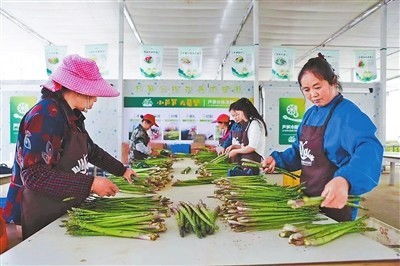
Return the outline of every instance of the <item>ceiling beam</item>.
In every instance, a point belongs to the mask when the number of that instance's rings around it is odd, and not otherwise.
[[[124,1],[124,15],[127,21],[127,22],[131,29],[135,37],[140,44],[143,45],[144,43],[135,25],[131,15]]]
[[[350,45],[333,45],[327,44],[323,46],[325,47],[334,48],[348,48],[373,49],[380,49],[380,46],[374,46]],[[318,44],[281,44],[281,46],[288,47],[311,47],[318,46]],[[400,49],[400,46],[388,46],[387,49]]]
[[[295,63],[298,63],[314,52],[321,47],[325,47],[327,44],[335,39],[352,28],[358,24],[385,5],[389,3],[394,0],[380,0],[372,6],[358,15],[358,16],[354,18],[349,22],[342,27],[337,31],[332,34],[327,38],[319,44],[311,49],[310,49],[296,59]]]
[[[7,11],[2,8],[0,8],[0,14],[2,15],[13,23],[15,24],[23,30],[39,39],[40,40],[44,42],[48,45],[54,45],[54,43],[50,41],[41,35],[30,27],[14,16]]]
[[[225,55],[220,64],[218,70],[215,80],[218,76],[221,70],[222,71],[223,70],[223,66],[224,66],[229,55],[230,49],[232,46],[236,45],[236,42],[247,20],[250,15],[253,8],[253,4],[254,0],[252,0],[250,1],[245,14],[241,21],[237,30],[225,53]]]

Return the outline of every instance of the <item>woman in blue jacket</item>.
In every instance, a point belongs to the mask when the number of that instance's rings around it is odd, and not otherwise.
[[[359,195],[370,191],[377,185],[379,181],[383,152],[383,147],[375,136],[376,128],[370,118],[365,114],[353,103],[340,95],[341,87],[336,74],[321,53],[318,57],[310,59],[303,67],[298,76],[301,91],[304,95],[314,106],[308,109],[298,130],[297,139],[290,148],[282,152],[275,151],[262,162],[266,172],[272,172],[276,166],[292,171],[302,169],[301,180],[305,185],[305,194],[309,196],[321,196],[325,198],[321,205],[321,211],[330,217],[338,221],[346,221],[355,219],[357,211],[345,205],[349,195]]]

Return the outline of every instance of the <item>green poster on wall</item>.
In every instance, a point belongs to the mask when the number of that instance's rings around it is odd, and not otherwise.
[[[26,112],[37,102],[37,98],[34,96],[13,96],[15,97],[10,97],[10,143],[16,143],[18,134],[19,126],[22,119]]]
[[[279,101],[279,144],[283,145],[292,144],[296,140],[296,136],[297,130],[302,120],[305,110],[305,99],[301,98],[280,98]]]

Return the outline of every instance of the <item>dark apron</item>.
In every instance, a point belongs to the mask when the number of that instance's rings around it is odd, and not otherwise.
[[[301,159],[302,171],[300,181],[305,184],[305,194],[308,196],[320,196],[325,186],[333,177],[338,167],[331,162],[327,157],[324,150],[324,138],[326,127],[332,115],[334,110],[343,99],[343,95],[339,98],[331,109],[323,125],[321,126],[311,126],[303,125],[300,137],[299,150]],[[351,220],[351,208],[346,205],[343,209],[327,208],[321,208],[321,211],[331,218],[338,221],[347,221]]]
[[[136,150],[133,150],[134,160],[143,160],[149,157],[148,156],[148,155]],[[144,145],[147,146],[150,141],[150,137],[148,136],[147,132],[144,132],[144,134],[142,134],[143,140]]]
[[[80,204],[85,199],[74,199],[66,201],[52,198],[43,194],[31,190],[24,187],[22,194],[21,213],[21,220],[23,239],[27,238],[58,218],[66,213],[66,211],[72,207]],[[87,133],[74,130],[70,128],[66,135],[67,137],[63,142],[63,148],[60,159],[55,168],[56,170],[72,173],[79,173],[86,174],[88,167],[88,137]],[[63,109],[62,105],[59,106]]]
[[[242,130],[235,130],[237,131],[232,131],[232,145],[233,143],[233,139],[234,139],[238,140],[239,144],[244,144],[242,143],[243,139],[244,131]],[[234,157],[229,159],[231,163],[240,163],[241,157],[242,156],[238,155]],[[240,123],[242,129],[245,128],[247,128],[248,122],[244,122],[246,123]]]
[[[260,156],[257,152],[253,151],[253,152],[246,154],[239,154],[241,155],[241,159],[243,158],[251,160],[258,162],[261,162],[262,160],[262,156]],[[250,124],[253,120],[250,120],[248,124],[244,132],[243,131],[242,139],[241,143],[245,146],[246,146],[249,144],[248,131]]]

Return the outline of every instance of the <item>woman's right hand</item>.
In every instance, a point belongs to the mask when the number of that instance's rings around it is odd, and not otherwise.
[[[225,154],[229,154],[230,150],[231,151],[233,147],[233,145],[231,145],[227,147],[224,152]]]
[[[262,167],[264,172],[268,173],[272,173],[275,169],[276,163],[275,159],[271,156],[268,157],[262,161]]]
[[[91,187],[91,193],[93,193],[99,195],[100,197],[109,196],[115,196],[116,193],[120,191],[119,190],[117,186],[108,179],[103,177],[97,176],[95,176]]]
[[[224,154],[225,150],[223,147],[219,146],[218,145],[215,149],[215,150],[218,156],[219,155]]]
[[[224,152],[225,154],[229,154],[231,150],[232,151],[234,149],[238,149],[242,147],[239,145],[230,145],[230,146],[226,148]]]

